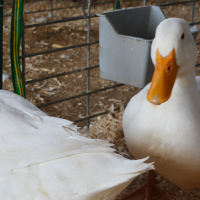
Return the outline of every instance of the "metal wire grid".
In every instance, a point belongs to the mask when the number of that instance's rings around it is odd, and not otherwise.
[[[51,9],[44,10],[40,11],[27,12],[24,14],[30,14],[40,12],[51,12],[52,21],[42,23],[38,23],[29,25],[23,25],[22,46],[22,54],[20,57],[22,60],[22,74],[25,81],[25,58],[33,57],[34,56],[46,54],[80,47],[87,46],[87,66],[83,68],[62,73],[60,73],[40,78],[27,81],[24,82],[27,84],[45,80],[57,77],[75,73],[85,71],[87,71],[87,83],[86,92],[76,95],[61,99],[38,105],[39,108],[46,106],[51,105],[65,101],[81,97],[86,96],[86,117],[79,119],[77,119],[73,122],[77,122],[86,121],[87,123],[87,128],[89,131],[89,119],[102,115],[106,114],[110,111],[105,111],[94,115],[90,115],[89,105],[90,105],[89,99],[89,95],[110,89],[122,86],[125,84],[117,84],[99,89],[90,92],[90,70],[100,67],[98,66],[100,65],[90,66],[90,45],[98,44],[99,41],[90,42],[90,22],[91,18],[99,17],[96,15],[91,15],[91,5],[98,5],[103,4],[103,5],[111,3],[113,4],[113,2],[108,2],[104,1],[103,3],[91,3],[91,0],[87,0],[87,4],[82,4],[78,7],[82,6],[84,9],[87,5],[87,15],[78,16],[74,17],[69,17],[65,19],[59,20],[53,20],[53,11],[58,10],[69,8],[73,8],[74,7],[54,8],[53,5],[53,0],[34,0],[28,2],[47,1],[51,1]],[[65,46],[67,47],[53,49],[30,54],[25,54],[25,30],[29,28],[50,25],[60,23],[73,21],[82,20],[83,19],[87,19],[87,43],[77,44],[79,45]],[[200,21],[194,23],[194,3],[200,1],[200,0],[189,0],[187,1],[175,2],[171,3],[159,4],[156,5],[161,7],[170,6],[191,3],[191,21],[190,25],[200,24]],[[143,6],[147,5],[146,4],[146,0],[143,0]],[[130,2],[130,0],[125,0],[122,2]],[[200,63],[196,65],[196,66],[200,66]],[[8,5],[7,3],[3,5]],[[198,46],[200,43],[197,43]],[[116,108],[116,110],[118,109],[120,108]],[[11,16],[7,15],[5,16]],[[76,7],[78,6],[73,6]]]
[[[24,12],[24,14],[33,14],[43,12],[51,12],[52,18],[53,16],[53,11],[57,11],[67,9],[74,8],[78,8],[80,7],[85,8],[87,5],[87,3],[83,0],[82,0],[83,2],[84,3],[74,6],[70,6],[58,8],[54,8],[53,0],[32,0],[34,1],[29,1],[26,3],[40,2],[44,1],[51,2],[51,9],[47,9],[34,11]],[[104,0],[104,2],[91,2],[90,5],[102,5],[102,3],[105,7],[106,4],[113,4],[113,1],[106,1]],[[4,6],[12,5],[12,3],[4,3]],[[7,17],[12,15],[10,14],[6,14],[8,15],[4,15],[4,17]],[[64,0],[67,1],[72,1],[70,0]],[[86,9],[83,9],[83,10],[84,11]],[[140,0],[136,0],[138,1]]]
[[[56,52],[80,47],[87,46],[87,66],[84,68],[77,70],[70,71],[63,73],[56,74],[54,75],[28,81],[25,81],[25,85],[26,84],[49,79],[82,71],[87,71],[87,77],[86,92],[66,98],[61,99],[53,101],[48,103],[42,104],[38,106],[40,108],[46,106],[51,105],[79,97],[86,96],[86,115],[87,117],[75,120],[74,122],[78,122],[86,120],[87,126],[88,131],[89,129],[89,119],[99,115],[98,114],[90,116],[89,113],[90,102],[89,101],[89,96],[94,93],[95,93],[123,85],[124,84],[116,84],[118,85],[108,87],[93,91],[90,91],[90,69],[94,69],[99,67],[99,65],[94,66],[90,66],[90,45],[97,44],[100,42],[98,41],[90,42],[90,22],[91,18],[99,17],[96,15],[92,15],[91,12],[91,5],[92,5],[90,0],[88,0],[87,5],[87,15],[72,17],[61,20],[57,20],[53,21],[53,12],[55,9],[53,8],[53,4],[51,4],[51,9],[52,21],[48,22],[35,24],[31,25],[24,25],[23,29],[22,44],[22,56],[20,57],[22,60],[22,74],[25,80],[25,58],[31,57],[44,54]],[[24,51],[25,49],[25,29],[29,28],[42,26],[49,25],[66,22],[81,20],[84,20],[82,19],[87,19],[87,43],[86,43],[75,45],[44,51],[26,55]],[[93,3],[93,5],[97,5],[111,3],[113,4],[113,2],[105,2],[101,3]],[[86,7],[85,3],[82,7]],[[67,9],[65,8],[67,7],[63,8],[61,9]]]

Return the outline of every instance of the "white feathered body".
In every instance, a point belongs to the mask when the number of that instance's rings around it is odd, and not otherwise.
[[[183,189],[187,191],[200,187],[200,156],[199,158],[200,150],[200,122],[197,120],[200,119],[200,108],[196,107],[194,103],[188,103],[188,101],[194,102],[194,98],[200,104],[199,96],[195,87],[187,92],[183,90],[185,98],[181,98],[183,94],[179,93],[175,94],[177,90],[174,88],[171,98],[165,103],[158,106],[154,106],[145,99],[149,88],[148,84],[142,91],[131,99],[125,111],[123,119],[123,127],[127,144],[130,151],[138,160],[146,156],[150,156],[149,162],[155,162],[155,170],[160,174]]]
[[[175,82],[172,91],[170,98],[165,102],[159,105],[154,105],[147,101],[147,94],[149,90],[150,84],[145,87],[142,91],[131,99],[125,110],[123,118],[123,127],[126,140],[129,149],[133,156],[139,159],[146,156],[150,156],[149,162],[155,161],[155,170],[160,174],[173,183],[177,185],[182,189],[188,191],[196,188],[200,188],[200,107],[200,98],[197,85],[200,81],[198,77],[195,81],[195,67],[197,50],[195,42],[190,32],[189,25],[187,22],[181,19],[174,18],[164,20],[158,27],[156,31],[156,35],[151,47],[151,55],[153,63],[157,62],[156,59],[156,52],[159,51],[163,58],[169,55],[169,53],[175,48],[176,62],[179,67]]]
[[[47,116],[44,112],[41,111],[28,101],[18,95],[2,90],[0,93],[0,199],[7,200],[101,200],[112,200],[139,174],[152,168],[152,164],[145,164],[143,160],[136,161],[132,160],[128,160],[117,154],[108,142],[100,140],[93,140],[82,136],[78,134],[77,129],[70,121],[62,119]]]

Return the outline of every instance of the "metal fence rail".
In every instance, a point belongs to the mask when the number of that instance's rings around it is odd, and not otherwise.
[[[4,1],[2,0],[0,0],[0,44],[1,42],[0,51],[0,74],[2,74],[3,70],[3,5]],[[2,89],[2,75],[0,78],[0,89]]]
[[[113,6],[114,1],[95,2],[87,1],[87,4],[81,4],[77,6],[71,6],[59,8],[54,8],[53,0],[33,0],[26,3],[31,2],[47,1],[51,2],[51,9],[48,9],[28,12],[24,12],[24,14],[32,14],[42,12],[51,12],[52,20],[50,21],[39,23],[25,25],[23,26],[22,45],[22,54],[20,57],[22,61],[22,73],[25,81],[25,71],[26,66],[25,62],[25,58],[33,57],[35,56],[53,53],[55,52],[87,46],[87,65],[80,69],[68,71],[69,72],[60,73],[36,79],[29,80],[24,83],[28,84],[49,79],[62,76],[79,72],[86,71],[87,75],[86,81],[87,81],[86,87],[86,91],[77,95],[71,96],[66,98],[60,99],[39,105],[38,107],[43,107],[66,101],[77,98],[81,97],[86,96],[86,115],[84,118],[76,119],[75,122],[86,121],[88,130],[89,130],[89,119],[108,113],[108,111],[101,112],[90,116],[89,104],[90,105],[89,99],[90,95],[96,93],[110,89],[118,87],[123,86],[123,84],[117,84],[96,90],[90,91],[90,70],[95,69],[99,67],[99,65],[91,66],[90,63],[90,46],[99,43],[99,41],[95,41],[91,42],[90,37],[90,27],[91,19],[99,16],[91,14],[91,6],[99,5],[112,4]],[[87,42],[85,43],[58,48],[44,51],[40,51],[35,53],[27,54],[25,52],[25,31],[30,28],[56,24],[66,22],[78,21],[76,20],[87,20]],[[70,17],[64,19],[58,20],[53,20],[53,12],[60,10],[74,8],[78,8],[76,7],[80,7],[87,8],[87,15],[85,14],[80,16]],[[162,4],[156,4],[162,7],[178,5],[186,4],[190,4],[191,8],[191,21],[190,25],[195,25],[200,24],[200,21],[194,22],[194,11],[195,3],[200,2],[200,0],[189,0],[187,1],[173,2]],[[147,4],[146,0],[140,1],[144,6]],[[130,0],[123,0],[123,2],[130,2]],[[11,16],[9,15],[4,15],[4,17]],[[13,4],[7,3],[6,5],[11,5]],[[195,66],[200,66],[200,63]],[[197,43],[198,46],[200,43]]]
[[[70,6],[59,8],[53,8],[53,7],[50,9],[39,10],[26,12],[25,10],[24,14],[34,14],[44,12],[50,12],[52,13],[54,11],[59,11],[67,9],[77,8],[82,7],[84,8],[88,6],[87,5],[85,2],[85,4],[81,4],[74,6]],[[107,1],[103,2],[91,2],[91,5],[100,5],[113,4],[113,1]],[[4,17],[8,17],[12,15],[10,14],[6,14],[8,15],[4,15]],[[32,2],[36,2],[34,1],[29,1],[29,3]],[[6,5],[13,5],[11,4],[3,4]],[[52,1],[52,0],[48,0],[50,1]],[[47,1],[49,1],[47,0],[45,0]]]
[[[77,6],[58,8],[53,8],[53,6],[52,5],[50,10],[38,11],[40,12],[49,11],[52,13],[53,11],[67,9],[77,7],[83,7],[83,8],[87,6],[87,15],[77,16],[73,17],[69,17],[61,20],[54,20],[46,22],[34,24],[26,25],[24,25],[23,30],[24,33],[22,37],[22,49],[25,49],[25,29],[43,26],[56,24],[65,22],[69,22],[74,21],[87,19],[87,43],[85,43],[59,48],[44,51],[31,54],[25,54],[24,50],[23,52],[22,50],[22,55],[20,57],[22,60],[22,68],[24,72],[21,73],[24,75],[24,81],[25,79],[25,58],[56,52],[80,47],[87,46],[87,66],[83,68],[78,70],[74,70],[63,73],[53,75],[33,80],[25,81],[25,84],[27,84],[52,78],[53,78],[82,71],[86,71],[87,73],[87,77],[86,92],[66,98],[61,99],[49,102],[44,104],[38,105],[38,107],[43,107],[51,105],[65,101],[81,97],[86,96],[86,117],[84,118],[78,119],[74,121],[77,122],[86,121],[87,125],[87,129],[89,130],[89,119],[109,112],[107,111],[97,114],[91,116],[90,113],[89,109],[90,105],[89,98],[90,95],[98,92],[122,86],[124,84],[115,84],[117,85],[107,87],[92,91],[90,91],[90,70],[93,69],[100,67],[98,66],[90,66],[90,45],[98,44],[100,42],[98,41],[91,42],[90,39],[90,20],[93,18],[99,17],[97,15],[91,14],[91,6],[99,5],[112,4],[114,3],[110,1],[98,2],[93,3],[89,0],[88,0],[87,4],[84,4]],[[30,14],[38,12],[36,11],[32,12],[28,12],[24,14]]]

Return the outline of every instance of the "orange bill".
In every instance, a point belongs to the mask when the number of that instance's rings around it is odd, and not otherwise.
[[[158,49],[157,48],[156,56],[155,69],[152,80],[150,88],[147,95],[147,100],[151,103],[155,105],[160,105],[160,104],[165,102],[170,98],[171,94],[176,78],[179,66],[176,63],[175,49],[172,50],[168,56],[164,57],[160,54]]]

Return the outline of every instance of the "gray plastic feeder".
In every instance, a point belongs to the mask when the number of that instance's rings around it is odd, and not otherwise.
[[[100,77],[106,79],[118,82],[137,87],[142,88],[151,81],[152,76],[154,71],[154,67],[150,57],[150,49],[152,41],[155,36],[155,32],[158,24],[166,18],[160,7],[154,6],[150,6],[148,7],[141,7],[118,10],[113,11],[100,14],[99,16],[100,44]],[[193,29],[193,33],[194,31],[197,37],[198,29]]]

